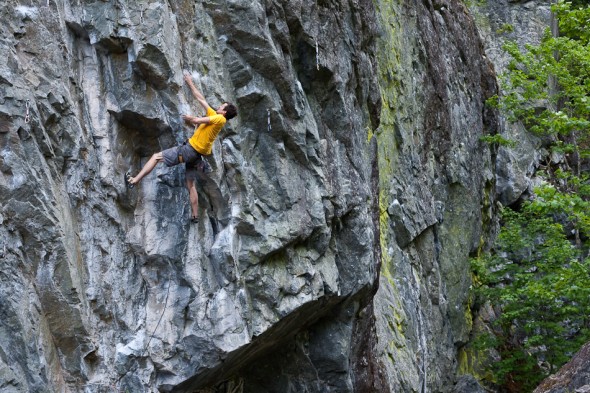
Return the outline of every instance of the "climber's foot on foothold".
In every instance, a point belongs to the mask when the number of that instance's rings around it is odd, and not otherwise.
[[[191,223],[194,224],[198,224],[199,220],[200,219],[196,216],[193,216],[191,219]]]

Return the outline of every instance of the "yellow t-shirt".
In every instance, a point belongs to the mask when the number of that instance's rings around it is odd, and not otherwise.
[[[211,155],[213,143],[219,132],[226,122],[226,118],[222,115],[216,113],[211,107],[207,107],[207,115],[210,119],[209,124],[200,124],[195,130],[194,134],[189,140],[190,145],[198,152],[203,155]]]

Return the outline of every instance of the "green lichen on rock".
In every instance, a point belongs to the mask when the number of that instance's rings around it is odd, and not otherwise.
[[[379,157],[380,244],[382,248],[381,285],[374,301],[382,314],[378,315],[378,331],[382,340],[383,362],[393,391],[429,390],[446,391],[453,385],[459,365],[457,349],[468,342],[473,318],[471,310],[469,256],[487,236],[481,222],[493,197],[485,195],[492,174],[489,150],[479,139],[494,121],[484,110],[484,102],[495,90],[495,77],[483,54],[473,20],[461,2],[421,2],[375,1],[382,26],[377,55],[382,102],[381,123],[376,132]]]

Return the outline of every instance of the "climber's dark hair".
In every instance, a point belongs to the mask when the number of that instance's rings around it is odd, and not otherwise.
[[[227,105],[225,108],[226,113],[225,114],[226,119],[229,120],[233,118],[237,115],[237,109],[235,105],[231,103],[227,103]]]

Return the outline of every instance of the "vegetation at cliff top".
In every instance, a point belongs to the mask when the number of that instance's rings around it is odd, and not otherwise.
[[[536,175],[542,182],[528,198],[517,206],[503,208],[501,230],[491,252],[473,260],[473,267],[481,300],[490,302],[499,313],[489,335],[481,336],[479,342],[486,349],[494,348],[502,358],[494,367],[495,382],[511,392],[531,392],[541,380],[561,367],[585,342],[590,341],[590,195],[590,82],[590,6],[561,1],[551,7],[559,22],[559,33],[556,37],[548,30],[539,46],[528,45],[522,50],[514,43],[507,43],[504,48],[513,58],[503,79],[503,94],[493,101],[510,121],[521,121],[528,129],[542,137],[549,151],[547,161]]]

